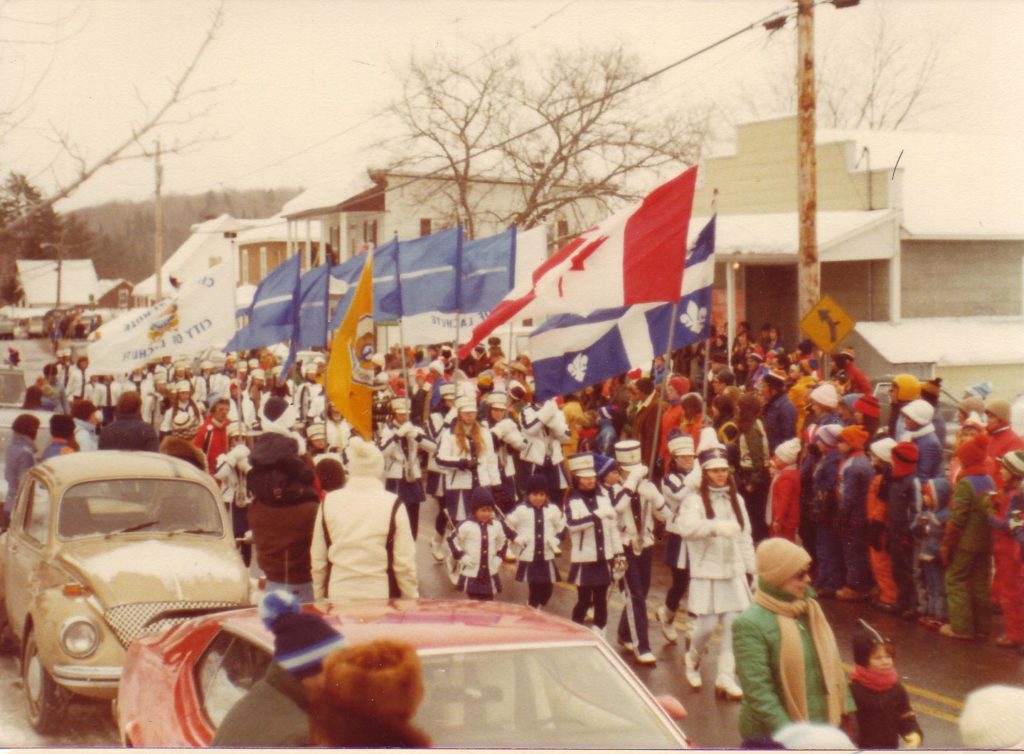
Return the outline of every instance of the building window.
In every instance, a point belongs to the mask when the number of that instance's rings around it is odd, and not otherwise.
[[[556,227],[556,236],[559,241],[563,239],[569,235],[569,228],[568,221],[563,219],[558,219]]]
[[[128,308],[129,298],[129,292],[127,288],[121,288],[118,292],[118,307],[123,309]]]
[[[419,222],[420,228],[420,233],[419,233],[421,237],[430,235],[432,231],[432,222],[430,218],[421,218]]]

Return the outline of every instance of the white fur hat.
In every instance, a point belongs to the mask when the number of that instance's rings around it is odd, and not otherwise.
[[[359,476],[383,479],[384,465],[383,456],[379,449],[372,443],[367,442],[357,435],[353,435],[347,448],[346,453],[348,460],[348,475],[355,477]]]
[[[901,413],[907,418],[920,426],[924,426],[930,423],[934,415],[934,407],[929,403],[921,398],[908,403],[902,408]]]
[[[1024,688],[1005,685],[989,685],[971,692],[966,698],[964,707],[959,720],[960,733],[965,747],[983,749],[1024,749]]]
[[[801,444],[798,438],[792,438],[779,444],[776,448],[774,454],[779,461],[786,465],[794,464],[801,450]]]

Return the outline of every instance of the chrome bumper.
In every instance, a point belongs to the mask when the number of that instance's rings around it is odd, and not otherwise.
[[[98,666],[64,665],[54,665],[52,674],[55,681],[70,689],[117,689],[122,673],[122,668],[118,666]]]

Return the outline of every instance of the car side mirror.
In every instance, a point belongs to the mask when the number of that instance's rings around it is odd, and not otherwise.
[[[671,695],[658,695],[655,698],[660,707],[666,712],[673,721],[680,721],[687,718],[688,714],[684,706],[679,699]]]

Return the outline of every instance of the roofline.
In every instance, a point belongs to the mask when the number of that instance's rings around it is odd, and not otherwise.
[[[903,227],[901,236],[901,240],[914,241],[950,241],[954,242],[961,241],[1012,241],[1019,242],[1024,241],[1024,234],[978,234],[922,233],[918,234],[910,231]]]

